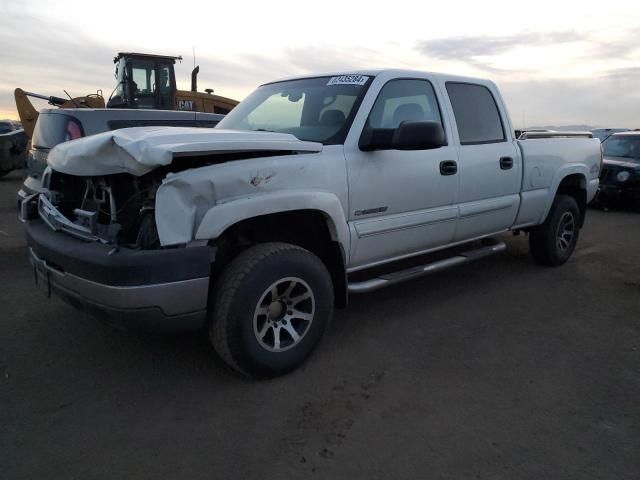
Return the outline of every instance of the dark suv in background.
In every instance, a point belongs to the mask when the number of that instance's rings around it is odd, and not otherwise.
[[[629,132],[611,134],[603,143],[604,155],[603,169],[601,173],[599,190],[597,201],[602,204],[617,202],[633,206],[640,207],[640,131],[627,131]]]
[[[594,138],[598,138],[602,143],[610,136],[615,133],[630,131],[630,128],[599,128],[591,131]]]

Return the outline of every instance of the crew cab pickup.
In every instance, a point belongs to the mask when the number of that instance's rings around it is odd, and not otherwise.
[[[170,330],[207,328],[216,352],[237,371],[256,377],[278,376],[298,366],[319,342],[336,306],[346,306],[348,294],[369,291],[503,251],[505,244],[493,236],[510,230],[528,232],[532,257],[539,263],[556,267],[567,261],[575,248],[588,203],[597,191],[602,159],[600,142],[589,133],[523,132],[517,140],[500,94],[492,81],[413,71],[385,70],[320,75],[278,81],[259,86],[212,130],[165,127],[126,128],[60,144],[49,153],[43,192],[24,199],[20,207],[38,285],[85,310],[129,326]]]

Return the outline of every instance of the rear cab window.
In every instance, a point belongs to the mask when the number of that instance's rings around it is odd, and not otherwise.
[[[63,142],[80,138],[84,136],[84,131],[82,126],[78,119],[68,115],[55,113],[48,113],[42,112],[39,116],[37,120],[32,138],[32,146],[35,148],[46,149],[50,149]]]
[[[452,107],[457,127],[461,145],[467,145],[484,144],[506,142],[506,137],[504,126],[495,98],[489,89],[485,86],[477,84],[457,82],[446,82],[446,88]]]

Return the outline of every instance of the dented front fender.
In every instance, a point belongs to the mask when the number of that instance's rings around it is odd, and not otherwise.
[[[346,168],[342,146],[330,146],[320,153],[305,153],[240,160],[196,168],[168,175],[158,189],[156,196],[156,221],[160,243],[164,246],[188,243],[193,240],[215,239],[231,226],[241,221],[263,215],[299,210],[312,210],[321,212],[327,220],[328,227],[334,240],[341,243],[345,251],[349,252],[349,233],[345,215],[348,191],[346,181]]]

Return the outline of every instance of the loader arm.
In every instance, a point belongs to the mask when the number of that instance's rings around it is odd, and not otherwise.
[[[27,138],[31,140],[39,113],[30,101],[29,96],[45,100],[51,105],[63,108],[105,108],[105,103],[100,89],[96,94],[91,94],[86,96],[66,99],[53,96],[48,96],[24,91],[17,87],[14,92],[17,110]]]
[[[16,88],[14,92],[15,100],[18,113],[21,122],[25,133],[28,139],[31,139],[39,113],[33,105],[25,91],[20,88]]]

